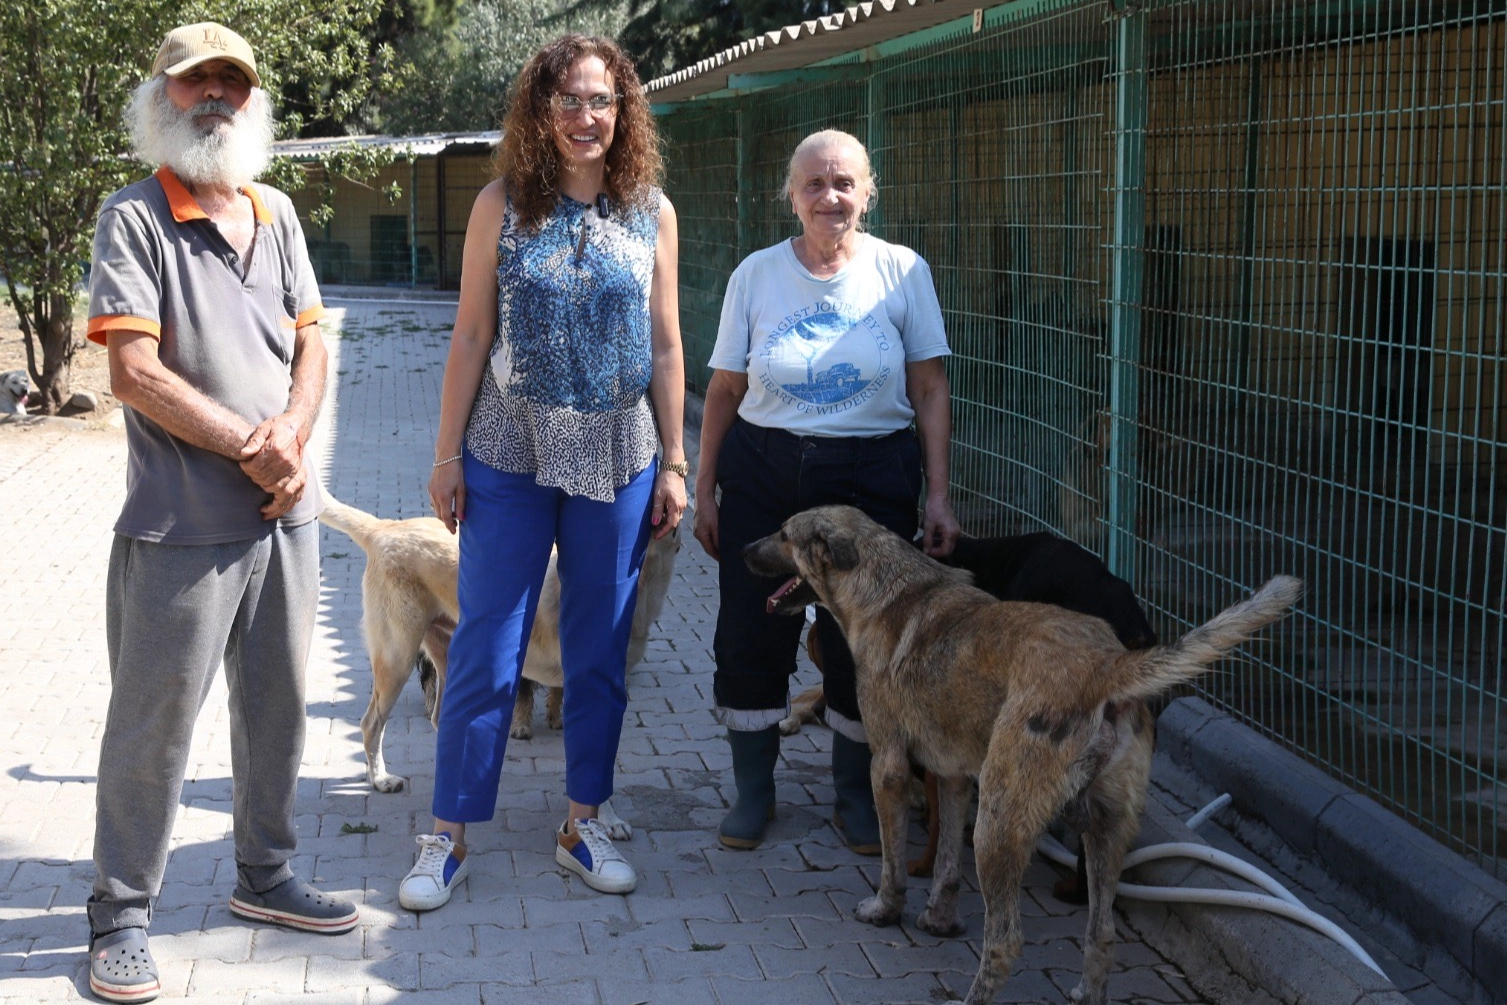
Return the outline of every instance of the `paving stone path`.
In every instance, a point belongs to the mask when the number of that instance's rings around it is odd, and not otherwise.
[[[925,890],[913,885],[904,923],[880,930],[852,920],[852,910],[877,881],[877,861],[850,854],[830,826],[830,733],[820,726],[784,740],[778,774],[780,810],[765,847],[751,853],[720,849],[714,829],[733,794],[727,746],[711,715],[711,641],[716,599],[714,567],[687,533],[669,598],[642,664],[633,669],[614,803],[637,831],[623,849],[641,876],[637,891],[626,897],[596,895],[553,862],[552,830],[564,816],[562,741],[537,718],[535,739],[510,743],[496,821],[471,827],[472,878],[447,907],[421,917],[398,908],[395,890],[429,821],[433,737],[416,684],[405,690],[386,733],[388,768],[412,779],[405,792],[378,795],[366,784],[358,721],[370,694],[370,676],[359,628],[362,555],[349,538],[322,530],[323,587],[318,628],[308,672],[309,737],[300,791],[298,872],[361,902],[363,924],[347,936],[325,937],[242,923],[227,911],[235,871],[230,833],[231,784],[223,682],[211,693],[199,721],[166,878],[151,930],[167,998],[259,1005],[293,1002],[435,1005],[805,1005],[942,1002],[965,991],[976,965],[983,910],[968,860],[962,907],[969,934],[942,941],[913,927]],[[124,434],[53,421],[0,426],[0,537],[3,542],[0,695],[0,1003],[88,999],[85,956],[96,760],[109,689],[104,643],[104,578],[113,522],[124,490]],[[317,438],[327,484],[342,500],[388,518],[427,515],[427,481],[452,305],[341,300],[331,331],[331,392]],[[1023,901],[1027,947],[999,1002],[1062,1002],[1078,980],[1085,912],[1051,899],[1055,871],[1038,861],[1030,867]],[[1111,992],[1117,1003],[1199,1002],[1178,970],[1122,925]],[[804,665],[798,687],[817,679]]]

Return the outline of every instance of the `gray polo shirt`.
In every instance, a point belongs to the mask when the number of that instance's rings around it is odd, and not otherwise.
[[[244,273],[238,255],[174,174],[164,167],[153,176],[119,191],[106,200],[97,224],[91,273],[88,338],[103,345],[110,331],[141,331],[158,338],[162,364],[198,390],[254,424],[281,413],[288,407],[296,329],[325,315],[292,202],[276,189],[254,184],[244,190],[254,204],[256,232],[249,270]],[[251,539],[270,532],[273,525],[258,512],[270,497],[241,470],[237,461],[182,441],[128,406],[125,410],[128,449],[127,496],[114,531],[130,538],[174,544],[206,544]],[[310,488],[280,523],[291,527],[315,519],[323,505],[316,476],[305,456]]]

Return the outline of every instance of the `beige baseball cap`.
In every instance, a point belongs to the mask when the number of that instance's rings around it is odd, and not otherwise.
[[[261,83],[256,67],[254,54],[248,42],[233,30],[214,22],[203,22],[177,28],[167,34],[160,47],[152,68],[152,75],[163,74],[177,76],[204,62],[216,59],[222,59],[235,65],[245,72],[253,86],[259,87]]]

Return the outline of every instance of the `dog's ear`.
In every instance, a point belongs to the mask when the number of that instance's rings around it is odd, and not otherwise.
[[[859,553],[854,539],[846,534],[829,535],[825,541],[830,561],[833,567],[840,571],[850,571],[859,565]]]

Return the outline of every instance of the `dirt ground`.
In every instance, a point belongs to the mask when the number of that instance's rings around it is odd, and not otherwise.
[[[64,411],[62,415],[85,421],[89,425],[108,425],[110,416],[119,404],[110,391],[107,351],[103,347],[87,341],[83,335],[85,319],[80,313],[75,319],[75,350],[71,372],[71,387],[73,391],[89,391],[97,397],[100,406],[92,412]],[[0,372],[27,368],[25,342],[14,311],[8,304],[0,307]],[[38,390],[33,380],[32,391]]]

